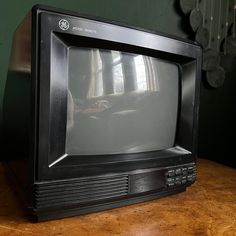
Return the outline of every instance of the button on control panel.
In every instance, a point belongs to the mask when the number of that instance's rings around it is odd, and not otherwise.
[[[166,185],[167,187],[171,187],[183,185],[188,184],[195,181],[196,179],[196,165],[194,164],[190,164],[192,165],[186,165],[179,167],[168,168],[165,174],[166,178]]]

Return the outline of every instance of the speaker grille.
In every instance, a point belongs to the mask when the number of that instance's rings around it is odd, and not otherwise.
[[[74,179],[63,181],[54,181],[46,182],[35,184],[34,189],[34,205],[35,209],[49,208],[54,207],[61,206],[65,206],[79,204],[84,204],[95,201],[100,201],[104,199],[115,198],[123,196],[128,194],[128,175],[123,175],[121,176],[106,176],[94,178],[78,179]]]

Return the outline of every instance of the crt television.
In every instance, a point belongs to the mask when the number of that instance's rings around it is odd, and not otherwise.
[[[196,146],[199,100],[199,90],[201,67],[201,49],[197,44],[163,34],[118,23],[45,6],[36,5],[29,13],[15,31],[4,99],[4,131],[6,166],[13,174],[16,184],[25,197],[28,208],[38,221],[93,212],[153,199],[183,191],[196,180]]]

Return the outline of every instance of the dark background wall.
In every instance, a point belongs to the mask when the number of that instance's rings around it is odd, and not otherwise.
[[[236,121],[236,60],[234,59],[229,69],[226,73],[226,77],[225,84],[221,87],[217,89],[209,89],[202,82],[201,91],[201,95],[199,127],[199,156],[202,157],[220,162],[225,164],[236,168],[236,160],[234,150],[235,143]]]
[[[15,29],[32,6],[37,3],[50,5],[83,13],[102,17],[127,23],[136,26],[154,30],[178,36],[184,38],[191,38],[191,31],[187,20],[178,7],[178,0],[129,0],[71,0],[50,0],[46,1],[40,0],[36,1],[32,0],[17,1],[13,0],[1,1],[0,30],[0,121],[0,125],[2,125],[2,107],[3,95],[11,45],[12,35]],[[208,89],[202,85],[201,95],[201,99],[199,141],[199,155],[206,158],[215,159],[222,162],[236,166],[236,161],[230,155],[230,147],[233,143],[231,136],[235,127],[234,123],[235,117],[235,97],[234,93],[235,85],[235,66],[232,66],[230,71],[227,74],[227,79],[224,86],[216,90],[212,90]]]

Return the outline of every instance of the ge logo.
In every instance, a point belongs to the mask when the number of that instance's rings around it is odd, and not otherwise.
[[[69,28],[69,22],[67,20],[63,19],[62,18],[59,22],[59,26],[61,30],[68,30]]]

